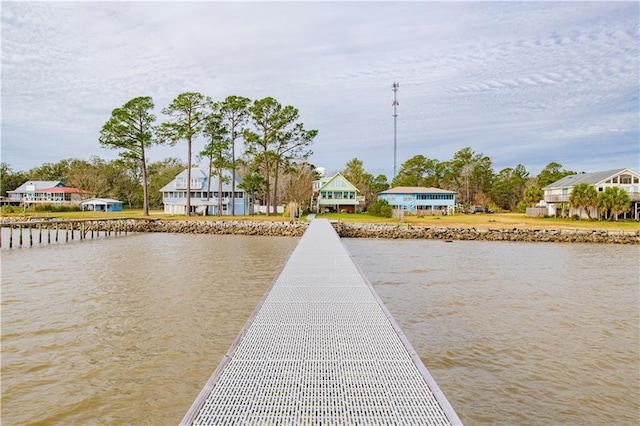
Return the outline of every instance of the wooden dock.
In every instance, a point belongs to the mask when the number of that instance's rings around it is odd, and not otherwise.
[[[367,280],[353,261],[329,221],[316,219],[312,222],[281,272],[254,312],[182,421],[182,425],[351,425],[375,424],[396,425],[459,425],[460,420],[432,377]]]

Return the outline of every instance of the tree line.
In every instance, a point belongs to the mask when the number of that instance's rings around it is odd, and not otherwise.
[[[255,100],[233,94],[218,102],[198,92],[183,92],[161,111],[166,120],[158,124],[153,99],[147,96],[136,97],[115,109],[100,130],[98,142],[101,147],[118,150],[118,160],[106,161],[95,155],[88,160],[66,159],[56,163],[48,163],[25,172],[14,172],[8,164],[2,162],[0,184],[3,195],[28,180],[58,180],[101,196],[119,199],[130,207],[142,207],[146,216],[151,208],[162,207],[161,189],[186,167],[189,181],[195,153],[196,163],[218,175],[220,184],[225,180],[222,170],[230,170],[232,189],[235,193],[236,175],[243,179],[241,188],[267,207],[267,212],[273,211],[280,200],[293,201],[308,207],[312,196],[312,181],[320,178],[315,167],[307,161],[312,154],[310,147],[319,131],[306,129],[300,121],[298,108],[283,104],[271,97]],[[495,172],[490,157],[466,147],[455,153],[452,159],[441,161],[418,154],[402,163],[398,173],[391,181],[383,174],[374,176],[368,172],[359,158],[349,160],[340,172],[357,187],[369,205],[375,201],[377,193],[396,186],[417,186],[441,188],[458,192],[457,200],[465,206],[478,205],[500,210],[523,211],[526,206],[533,206],[543,198],[542,187],[576,172],[564,169],[560,163],[551,162],[535,177],[521,164]],[[174,157],[149,164],[147,151],[155,145],[167,144],[174,145],[183,142],[186,146],[186,162]],[[186,197],[187,214],[190,210],[190,198]],[[239,139],[244,149],[237,151]],[[195,142],[200,142],[201,149],[196,149]],[[235,215],[233,203],[230,214]]]

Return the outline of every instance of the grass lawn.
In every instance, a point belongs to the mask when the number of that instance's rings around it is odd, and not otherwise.
[[[404,222],[416,226],[434,227],[481,228],[491,228],[562,229],[606,229],[630,231],[640,231],[640,223],[635,221],[614,221],[580,220],[549,218],[531,218],[519,213],[502,213],[488,214],[481,213],[477,214],[459,214],[448,216],[405,216]],[[27,213],[27,217],[43,217],[61,219],[144,218],[141,208],[119,212],[101,212]],[[376,217],[364,214],[328,213],[315,215],[316,217],[339,221],[346,223],[365,223],[398,224],[399,220]],[[289,221],[289,216],[277,215],[271,216],[255,215],[253,216],[190,216],[188,220],[224,220],[247,221]],[[146,218],[168,220],[187,220],[186,216],[176,215],[166,215],[160,210],[153,210]],[[22,213],[2,215],[8,217],[25,217]]]

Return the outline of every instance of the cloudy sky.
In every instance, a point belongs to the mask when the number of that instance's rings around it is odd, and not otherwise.
[[[393,82],[398,81],[397,166],[418,153],[444,162],[465,146],[492,158],[495,171],[522,163],[534,176],[550,161],[560,162],[565,169],[590,172],[625,167],[639,170],[639,2],[103,2],[1,2],[2,83],[2,160],[18,171],[67,158],[116,158],[117,152],[101,148],[97,141],[100,129],[114,108],[137,96],[152,96],[159,120],[165,120],[161,112],[181,91],[198,91],[218,101],[235,94],[257,99],[269,96],[299,109],[304,127],[320,131],[313,145],[312,163],[331,172],[343,169],[348,159],[360,158],[369,172],[393,177]],[[171,147],[153,147],[150,152],[151,162],[174,156],[186,161],[186,144]]]

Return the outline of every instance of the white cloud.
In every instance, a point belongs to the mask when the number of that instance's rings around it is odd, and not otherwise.
[[[64,158],[115,155],[99,147],[96,136],[112,110],[135,96],[152,95],[159,113],[178,93],[193,89],[218,99],[234,93],[255,99],[270,96],[297,107],[306,126],[320,131],[313,148],[313,163],[337,171],[352,157],[360,158],[371,173],[392,175],[393,163],[392,81],[399,81],[398,164],[416,154],[447,161],[458,150],[468,146],[493,158],[495,168],[560,161],[566,168],[586,171],[638,165],[628,161],[638,154],[638,4],[597,2],[430,2],[374,3],[238,2],[30,3],[12,2],[2,4],[2,160],[21,170]],[[182,156],[178,148],[154,148],[151,157],[157,160],[165,155]],[[618,154],[610,152],[611,140],[617,140]],[[585,144],[594,152],[584,155]]]

